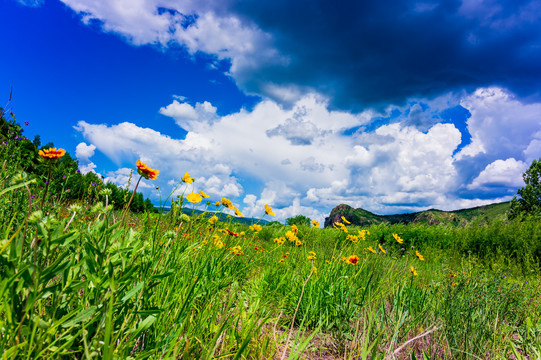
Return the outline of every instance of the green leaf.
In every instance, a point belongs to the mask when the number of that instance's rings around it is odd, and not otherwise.
[[[92,306],[80,312],[72,319],[62,324],[62,327],[66,328],[71,327],[79,323],[88,321],[93,315],[97,309],[97,307],[96,306]]]
[[[134,288],[128,292],[126,294],[124,297],[122,297],[120,301],[123,303],[130,299],[132,297],[143,288],[143,287],[145,283],[144,281],[136,285],[135,288]]]

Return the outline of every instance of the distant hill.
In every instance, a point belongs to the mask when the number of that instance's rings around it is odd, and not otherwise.
[[[223,222],[240,223],[238,224],[251,225],[257,223],[260,225],[264,225],[270,222],[263,219],[262,220],[258,219],[242,217],[238,217],[236,216],[218,212],[206,211],[205,213],[205,217],[209,218],[215,215],[219,218],[219,221]],[[191,209],[183,208],[182,212],[190,216],[198,216],[200,215],[205,212],[197,209]],[[162,208],[162,212],[167,213],[170,211],[170,207],[165,206]]]
[[[474,220],[487,221],[498,218],[505,218],[507,210],[509,210],[510,202],[504,202],[471,208],[452,211],[445,211],[434,209],[413,213],[390,215],[378,215],[361,208],[356,209],[344,204],[339,205],[332,210],[329,216],[325,220],[324,227],[329,227],[335,222],[342,222],[341,217],[342,215],[353,225],[364,226],[368,226],[372,224],[385,223],[394,224],[401,223],[405,224],[414,223],[419,223],[431,225],[440,224],[455,226],[463,226]]]

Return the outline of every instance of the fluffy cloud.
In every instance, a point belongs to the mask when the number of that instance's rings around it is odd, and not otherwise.
[[[95,172],[96,165],[90,160],[90,157],[94,156],[96,146],[92,144],[88,145],[84,142],[80,142],[76,147],[76,152],[75,154],[78,160],[79,164],[79,169],[81,173],[85,174],[89,172]]]
[[[516,187],[525,186],[521,175],[528,169],[528,164],[510,157],[509,159],[503,160],[497,160],[490,164],[476,177],[472,183],[467,186],[470,189],[477,189],[483,187]]]
[[[481,115],[480,109],[489,109],[488,105],[469,101],[481,93],[496,90],[485,89],[471,95],[447,96],[429,101],[411,101],[409,107],[395,108],[389,112],[403,114],[392,117],[371,112],[354,113],[331,110],[328,102],[320,96],[310,95],[302,97],[289,109],[269,100],[262,101],[250,111],[244,110],[220,117],[212,104],[204,102],[193,106],[177,99],[159,111],[178,122],[181,117],[190,130],[184,139],[175,139],[154,130],[126,123],[111,126],[79,122],[77,128],[89,142],[113,160],[134,161],[139,158],[161,171],[156,183],[173,187],[187,170],[195,179],[194,190],[204,190],[215,200],[222,196],[231,197],[247,216],[260,217],[264,204],[271,204],[277,211],[276,219],[282,220],[299,212],[318,219],[339,203],[345,203],[379,213],[392,213],[421,210],[432,207],[449,210],[467,206],[476,206],[507,199],[519,184],[520,175],[526,168],[525,158],[538,150],[539,128],[532,113],[540,105],[515,103],[510,107],[515,113],[515,118],[530,126],[530,133],[508,131],[503,133],[494,122],[507,123],[506,111],[499,115],[494,111],[491,122]],[[457,153],[464,134],[454,124],[443,119],[447,107],[454,108],[461,102],[471,113],[472,143]],[[426,122],[413,124],[408,114],[419,110],[440,121],[430,125]],[[491,138],[497,132],[501,144],[509,144],[520,157],[504,157],[506,151],[499,152]],[[482,152],[476,153],[470,150],[474,146],[490,150],[492,158]],[[464,165],[468,160],[470,181],[464,183]],[[305,135],[296,126],[310,124]],[[291,141],[304,135],[305,141]],[[85,144],[80,151],[91,150]]]

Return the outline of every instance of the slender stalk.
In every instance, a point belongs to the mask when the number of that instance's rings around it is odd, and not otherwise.
[[[136,191],[141,180],[143,176],[140,176],[135,187],[131,197],[124,211],[123,217],[121,222],[123,226],[131,204],[135,195]]]
[[[47,194],[52,173],[52,167],[53,166],[49,165],[48,177],[46,182],[46,186],[42,199],[40,207],[41,211],[43,208],[44,204]]]

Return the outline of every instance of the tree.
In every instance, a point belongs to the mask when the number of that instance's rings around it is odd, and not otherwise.
[[[292,225],[294,224],[298,226],[302,225],[309,226],[310,226],[311,223],[311,219],[303,215],[301,215],[299,214],[298,216],[292,217],[286,219],[286,224],[291,226]]]
[[[534,160],[527,171],[523,175],[523,179],[526,185],[518,190],[518,194],[520,197],[514,196],[511,202],[509,215],[507,216],[511,219],[527,214],[541,216],[541,158],[538,160]]]

